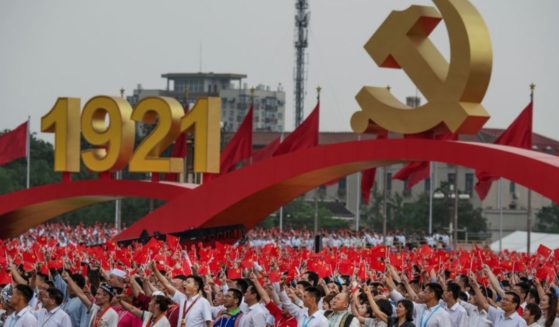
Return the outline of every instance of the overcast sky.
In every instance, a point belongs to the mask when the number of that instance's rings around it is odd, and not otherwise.
[[[59,96],[81,97],[83,105],[91,96],[108,94],[117,95],[122,86],[129,95],[139,82],[146,88],[165,88],[165,82],[159,75],[170,72],[198,72],[201,66],[204,72],[248,74],[247,85],[265,84],[274,88],[281,82],[286,92],[286,130],[292,130],[294,123],[293,83],[294,57],[294,0],[213,0],[199,1],[173,0],[157,1],[139,0],[59,1],[5,0],[0,2],[0,130],[13,128],[31,116],[33,131],[39,132],[40,117],[48,112]],[[529,83],[536,82],[534,131],[559,140],[557,121],[559,114],[559,18],[559,0],[473,0],[486,22],[492,38],[494,59],[491,83],[483,103],[492,116],[486,127],[506,127],[529,102]],[[350,131],[349,119],[358,106],[354,97],[363,85],[380,86],[390,84],[394,93],[403,100],[405,96],[415,94],[415,88],[401,70],[379,69],[362,47],[391,11],[404,9],[413,4],[433,5],[429,0],[310,0],[311,18],[307,90],[305,115],[314,107],[317,84],[323,88],[320,127],[322,131]],[[444,24],[439,24],[432,37],[448,59],[448,38]]]

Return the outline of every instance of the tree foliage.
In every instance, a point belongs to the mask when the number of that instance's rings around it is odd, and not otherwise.
[[[53,183],[59,183],[61,180],[61,174],[54,171],[54,149],[51,143],[35,138],[32,134],[31,141],[31,149],[30,182],[31,186],[47,185]],[[63,215],[57,220],[75,224],[81,223],[88,224],[93,224],[96,222],[113,222],[115,214],[115,206],[114,201],[107,202],[90,206]],[[21,158],[0,167],[0,194],[5,194],[25,189],[26,183],[27,162],[25,158]],[[122,203],[122,220],[124,224],[129,225],[149,212],[149,200],[145,199],[124,199]],[[91,179],[96,178],[96,174],[90,172],[83,166],[79,173],[72,174],[72,180],[78,180]],[[130,179],[135,178],[139,178],[137,174],[131,175],[124,171],[124,178]]]
[[[559,205],[553,202],[550,206],[546,206],[541,208],[537,215],[537,222],[535,227],[535,231],[539,232],[552,233],[559,233]]]
[[[428,231],[429,208],[429,193],[424,193],[411,201],[397,193],[393,193],[387,196],[387,230],[399,230],[405,233],[410,233],[419,232],[424,233]],[[442,199],[433,199],[433,232],[443,232],[447,231],[453,215],[454,203],[448,184],[443,183],[440,188],[434,191],[444,194]],[[462,230],[465,226],[470,232],[484,232],[487,228],[486,220],[481,213],[481,208],[474,208],[471,202],[467,200],[458,200],[458,228]],[[383,217],[382,208],[383,196],[375,187],[373,190],[373,199],[370,205],[362,210],[365,216],[363,220],[364,224],[377,231],[382,231]]]
[[[297,198],[283,207],[283,225],[284,229],[291,229],[298,230],[306,228],[308,230],[314,230],[315,203],[306,201],[302,198]],[[332,213],[320,201],[317,203],[318,223],[318,229],[334,230],[342,228],[348,228],[349,226],[347,221],[332,218]],[[279,213],[277,212],[268,217],[257,226],[265,228],[278,227],[279,225]]]

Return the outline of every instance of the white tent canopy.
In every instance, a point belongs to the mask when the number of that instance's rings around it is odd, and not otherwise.
[[[505,250],[521,252],[526,252],[527,246],[527,232],[523,231],[517,231],[508,235],[502,239],[502,249]],[[559,234],[539,233],[531,232],[531,238],[530,253],[533,255],[541,243],[549,248],[554,249],[559,248]],[[491,250],[495,251],[499,251],[499,241],[497,240],[490,245]]]

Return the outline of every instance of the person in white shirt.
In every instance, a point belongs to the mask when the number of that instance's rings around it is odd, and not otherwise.
[[[266,321],[267,311],[259,302],[261,298],[260,295],[253,284],[250,284],[246,291],[244,295],[244,302],[247,304],[248,308],[247,312],[240,318],[239,327],[255,327],[266,326]]]
[[[41,293],[40,298],[43,308],[36,312],[35,315],[39,326],[44,327],[72,327],[72,322],[70,316],[63,310],[61,306],[63,302],[63,293],[57,288],[52,287]]]
[[[520,298],[515,292],[505,292],[505,295],[501,301],[501,308],[497,308],[490,305],[485,297],[482,293],[478,284],[477,280],[472,272],[469,275],[470,279],[470,286],[475,290],[476,301],[478,301],[480,307],[488,312],[488,319],[493,323],[494,327],[526,327],[527,325],[524,319],[521,318],[516,311],[520,304]]]
[[[449,314],[451,322],[453,327],[463,327],[467,326],[467,313],[464,307],[458,303],[458,298],[460,294],[460,286],[454,282],[450,282],[446,285],[446,289],[443,294],[443,299],[445,303],[446,310]]]
[[[525,320],[528,327],[542,327],[541,325],[536,322],[541,318],[542,314],[541,310],[538,305],[531,303],[525,305],[525,307],[523,311],[522,318]]]
[[[319,289],[313,287],[309,287],[304,291],[303,300],[304,308],[301,308],[293,303],[287,298],[282,297],[282,303],[284,308],[286,308],[290,315],[296,318],[298,327],[329,327],[329,322],[324,316],[318,305],[321,298]],[[288,291],[294,297],[294,290],[290,288]]]
[[[166,316],[166,312],[169,307],[171,300],[166,297],[162,295],[154,295],[149,303],[148,311],[143,311],[135,307],[121,298],[119,300],[122,307],[129,311],[137,317],[141,318],[143,322],[141,327],[171,327],[169,321]]]
[[[7,318],[4,326],[13,327],[33,327],[37,326],[37,318],[33,315],[31,307],[29,307],[29,302],[33,296],[33,290],[28,285],[22,284],[17,284],[13,289],[13,293],[10,301],[10,305],[14,308],[14,312],[9,316]]]
[[[113,289],[110,285],[103,283],[99,285],[95,294],[95,304],[90,299],[84,292],[72,279],[68,272],[64,271],[61,275],[67,284],[79,298],[88,310],[88,314],[91,316],[87,326],[92,327],[116,327],[119,319],[117,312],[110,306],[111,301],[115,294]]]
[[[422,327],[443,327],[452,326],[448,312],[441,306],[441,298],[443,294],[443,290],[441,285],[437,283],[430,283],[425,285],[424,289],[417,294],[418,302],[414,302],[414,325]],[[390,290],[390,296],[393,301],[397,302],[405,298],[398,292],[391,278],[386,278],[386,284]]]
[[[152,271],[161,284],[164,286],[173,301],[179,305],[179,318],[177,322],[177,327],[198,327],[211,326],[212,320],[211,306],[208,300],[202,296],[202,294],[204,287],[204,281],[200,276],[194,275],[187,276],[184,282],[184,294],[177,290],[161,273],[157,268],[155,261],[152,261],[150,265]]]

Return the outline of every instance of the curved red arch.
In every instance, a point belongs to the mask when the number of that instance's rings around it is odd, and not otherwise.
[[[44,185],[3,195],[0,196],[0,238],[14,237],[37,225],[63,214],[80,208],[94,204],[126,197],[136,197],[158,199],[168,201],[180,194],[187,193],[195,186],[191,184],[165,183],[157,183],[135,180],[111,180],[99,179]]]
[[[538,152],[505,146],[465,142],[410,139],[389,139],[387,140],[359,141],[320,146],[276,157],[250,166],[220,177],[197,188],[196,191],[182,194],[140,220],[116,237],[117,241],[137,238],[144,229],[151,233],[155,232],[166,233],[184,231],[189,229],[239,224],[243,224],[247,229],[252,227],[283,204],[304,193],[331,180],[359,171],[374,167],[384,166],[403,161],[434,161],[450,163],[485,171],[497,176],[501,176],[525,186],[555,201],[559,201],[559,157]]]

